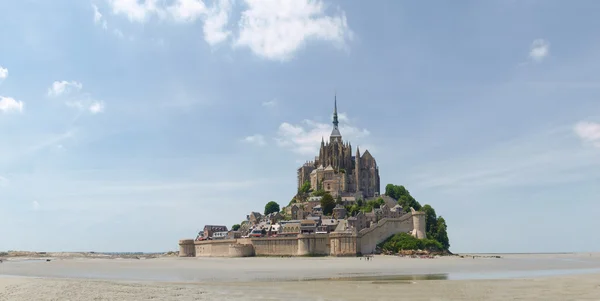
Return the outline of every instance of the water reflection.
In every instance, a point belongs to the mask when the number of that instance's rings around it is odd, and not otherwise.
[[[398,275],[380,275],[350,276],[323,278],[301,279],[301,281],[364,281],[369,281],[375,283],[390,283],[403,282],[410,283],[410,281],[419,280],[448,280],[448,274],[420,274]]]

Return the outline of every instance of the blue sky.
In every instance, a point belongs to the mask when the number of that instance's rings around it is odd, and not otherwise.
[[[452,1],[315,1],[85,0],[23,1],[0,1],[0,249],[127,251],[176,250],[178,238],[192,238],[204,224],[235,224],[252,211],[261,211],[268,200],[287,204],[296,191],[296,167],[315,156],[322,136],[330,134],[333,93],[337,93],[342,135],[361,150],[368,149],[378,161],[383,189],[386,183],[404,184],[421,204],[431,204],[447,221],[453,252],[509,252],[600,251],[600,241],[595,239],[600,209],[600,25],[598,1]]]

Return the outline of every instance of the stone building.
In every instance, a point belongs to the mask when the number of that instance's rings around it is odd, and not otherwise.
[[[228,230],[226,226],[220,225],[205,225],[205,226],[202,232],[204,238],[209,238],[213,236],[213,233],[218,232],[227,232]]]
[[[344,142],[338,127],[337,101],[334,100],[333,128],[328,143],[322,139],[319,153],[315,160],[307,162],[297,170],[299,188],[306,182],[310,182],[312,190],[322,189],[331,193],[333,197],[342,196],[362,196],[363,199],[379,195],[380,191],[380,183],[379,170],[376,161],[367,149],[361,156],[358,146],[354,155],[352,153],[352,145],[348,142]]]
[[[347,214],[347,210],[346,209],[343,205],[337,204],[333,210],[333,211],[332,215],[334,219],[345,219]]]
[[[302,207],[296,204],[293,204],[291,207],[291,219],[294,220],[300,220],[305,218],[306,216],[306,215]]]

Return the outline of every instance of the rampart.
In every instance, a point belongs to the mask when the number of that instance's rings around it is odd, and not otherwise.
[[[298,251],[298,239],[295,237],[279,237],[277,238],[257,238],[251,239],[251,243],[254,247],[255,255],[260,256],[295,256]]]
[[[398,218],[385,218],[379,221],[376,226],[361,230],[358,235],[360,244],[359,250],[361,254],[372,254],[375,250],[377,245],[389,237],[397,233],[405,232],[406,233],[411,233],[414,228],[413,215],[411,214],[405,214]]]
[[[301,234],[295,237],[248,238],[221,240],[197,241],[186,239],[179,241],[179,257],[236,257],[259,256],[353,256],[374,253],[377,245],[392,235],[403,232],[409,233],[418,238],[424,238],[426,222],[424,213],[412,210],[398,218],[383,218],[376,224],[357,233],[349,232],[334,232],[327,234]]]

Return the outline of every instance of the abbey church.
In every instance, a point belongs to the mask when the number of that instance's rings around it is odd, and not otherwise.
[[[298,169],[298,189],[306,182],[310,182],[312,190],[322,189],[329,192],[332,196],[364,198],[365,199],[379,195],[380,191],[380,180],[378,167],[374,158],[366,149],[361,156],[358,146],[354,155],[352,153],[352,145],[348,142],[344,142],[338,127],[337,101],[335,98],[334,102],[333,125],[333,129],[327,142],[322,138],[319,154],[313,161],[306,162],[303,166]]]

